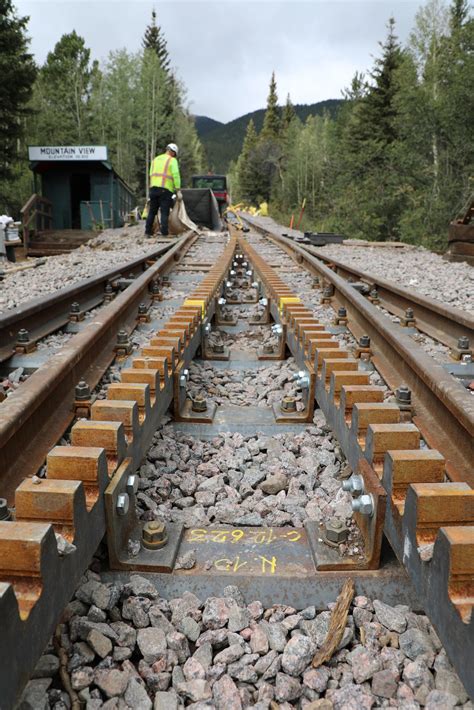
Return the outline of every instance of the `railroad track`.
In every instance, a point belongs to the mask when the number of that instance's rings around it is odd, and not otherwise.
[[[413,312],[408,318],[412,326],[455,351],[459,350],[459,338],[467,338],[469,342],[465,348],[468,352],[474,340],[474,319],[470,313],[445,305],[439,301],[402,286],[390,280],[363,270],[324,253],[320,249],[302,242],[295,242],[293,238],[284,237],[276,231],[272,232],[247,215],[241,215],[243,220],[259,233],[275,239],[288,253],[301,255],[305,252],[317,258],[310,263],[314,266],[319,261],[347,281],[373,303],[379,304],[389,313],[397,317],[402,321],[407,318],[407,309]],[[295,250],[293,246],[299,246],[303,251]]]
[[[431,619],[468,692],[474,693],[471,663],[473,650],[474,516],[472,481],[472,409],[468,395],[441,367],[439,373],[376,308],[334,272],[301,247],[275,238],[302,266],[320,274],[333,289],[320,297],[336,309],[333,329],[323,323],[261,254],[258,242],[232,230],[217,259],[166,322],[158,322],[140,352],[114,351],[118,320],[136,319],[144,284],[132,284],[108,306],[110,317],[98,319],[90,347],[97,352],[103,340],[107,354],[99,369],[90,357],[82,369],[61,365],[65,381],[45,403],[38,419],[54,407],[60,413],[56,430],[48,423],[48,438],[43,434],[19,467],[10,455],[12,438],[2,438],[3,470],[13,471],[8,485],[14,490],[15,520],[0,522],[0,681],[2,710],[12,708],[61,616],[62,612],[106,532],[111,579],[128,579],[132,573],[145,572],[165,597],[192,591],[199,595],[219,596],[229,579],[251,599],[294,606],[297,610],[314,603],[320,609],[335,599],[342,583],[353,579],[358,594],[374,595],[390,604],[421,605]],[[349,485],[355,494],[354,517],[363,554],[343,556],[338,546],[325,544],[331,531],[326,522],[307,521],[304,526],[256,527],[213,524],[185,526],[180,522],[156,523],[154,515],[138,519],[136,505],[140,498],[139,469],[164,415],[171,409],[177,431],[209,439],[220,432],[301,432],[313,419],[316,402],[323,412],[354,475]],[[205,360],[241,367],[243,362],[211,338],[213,324],[227,332],[235,327],[231,309],[240,313],[263,298],[255,327],[275,324],[274,343],[245,363],[256,370],[269,361],[283,362],[289,350],[297,368],[298,397],[287,396],[271,409],[219,407],[190,391],[189,370],[197,353]],[[72,409],[74,387],[86,371],[96,384],[115,354],[119,358],[121,381],[107,385],[105,399],[77,401],[76,418]],[[15,411],[13,430],[20,432],[16,452],[27,446],[25,414],[42,396],[34,393],[32,374]],[[404,383],[411,388],[413,409],[387,399],[387,386],[371,385],[374,365],[392,391]],[[186,249],[184,240],[163,256],[141,278],[150,283]],[[47,455],[47,478],[32,478],[48,451],[73,421],[67,446],[55,446]],[[370,346],[357,344],[354,353],[341,346],[339,335],[370,335]],[[384,533],[403,567],[382,550]],[[55,533],[75,547],[59,554]],[[49,390],[60,377],[60,361],[48,380]],[[186,555],[194,563],[186,569],[174,563]],[[69,356],[75,362],[78,350],[71,348]]]
[[[418,424],[429,445],[440,447],[447,461],[447,472],[452,481],[467,481],[473,488],[474,477],[472,473],[474,421],[474,400],[461,384],[437,363],[433,362],[411,338],[411,329],[389,323],[369,299],[365,299],[353,285],[339,276],[338,269],[346,276],[356,277],[377,288],[378,296],[390,312],[399,313],[399,308],[389,304],[399,297],[413,312],[412,325],[455,348],[459,337],[466,336],[469,340],[474,329],[474,320],[470,315],[453,308],[444,307],[431,299],[414,294],[387,281],[381,280],[330,259],[329,263],[335,268],[330,268],[315,250],[259,227],[251,218],[244,216],[245,221],[288,252],[302,265],[321,278],[321,288],[326,289],[327,299],[322,294],[322,299],[333,304],[336,309],[343,308],[350,314],[351,330],[357,339],[366,334],[374,345],[376,367],[394,392],[403,384],[408,386],[416,402]],[[387,295],[382,296],[379,282]]]
[[[48,450],[59,440],[70,424],[87,395],[75,388],[82,381],[87,383],[89,392],[97,385],[103,373],[121,350],[130,348],[129,335],[141,320],[145,320],[152,301],[160,297],[159,277],[193,244],[196,236],[189,234],[172,245],[153,250],[143,258],[132,261],[126,278],[121,278],[122,269],[115,269],[27,305],[2,319],[2,334],[7,342],[4,350],[11,358],[3,363],[13,369],[21,367],[32,373],[24,384],[2,403],[0,411],[0,463],[3,472],[2,497],[11,502],[19,482],[26,476],[33,476],[44,462]],[[64,323],[72,320],[72,327],[79,327],[75,336],[56,354],[46,353],[46,357],[34,347],[42,334],[53,332]],[[11,357],[20,324],[23,328],[30,323],[28,343],[16,343],[19,352]],[[104,307],[96,311],[92,321],[80,321],[85,309],[105,301]],[[71,314],[71,296],[84,305]],[[139,308],[144,306],[144,315],[140,315]],[[122,342],[117,338],[121,330]]]
[[[447,306],[431,298],[399,286],[395,282],[376,276],[347,264],[337,259],[331,258],[320,253],[316,247],[304,245],[305,250],[325,263],[336,273],[354,285],[365,284],[365,293],[372,302],[377,302],[390,313],[396,316],[401,320],[407,318],[407,310],[411,309],[413,315],[408,317],[413,323],[413,327],[454,350],[459,349],[459,338],[467,338],[470,343],[474,342],[474,319],[471,315],[456,308]]]
[[[96,308],[114,297],[119,290],[123,290],[138,276],[160,257],[170,250],[172,242],[150,250],[147,254],[100,273],[96,276],[88,278],[46,296],[36,298],[0,315],[0,364],[10,359],[16,352],[16,348],[33,349],[40,340],[69,324],[81,322],[86,312]],[[26,330],[22,341],[18,342],[18,333]]]

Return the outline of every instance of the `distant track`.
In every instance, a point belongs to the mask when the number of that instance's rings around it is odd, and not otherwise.
[[[29,332],[30,340],[35,341],[41,339],[65,326],[68,322],[70,309],[73,302],[79,303],[81,311],[87,311],[97,307],[104,301],[105,287],[120,276],[127,277],[131,274],[136,277],[143,273],[147,268],[147,262],[150,263],[165,254],[172,248],[173,242],[151,250],[142,256],[83,280],[45,296],[33,299],[13,309],[0,314],[0,364],[12,356],[19,329],[25,329]]]

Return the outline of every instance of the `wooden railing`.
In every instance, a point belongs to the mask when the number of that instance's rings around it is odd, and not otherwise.
[[[52,228],[52,202],[41,195],[33,194],[28,200],[20,211],[22,216],[23,240],[25,250],[28,251],[31,234]]]

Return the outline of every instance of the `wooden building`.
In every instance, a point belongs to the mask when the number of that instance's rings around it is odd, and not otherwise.
[[[123,226],[125,218],[134,206],[134,195],[127,183],[116,173],[108,159],[107,146],[30,146],[29,158],[34,180],[34,193],[23,209],[23,236],[28,253],[38,253],[47,242],[55,241],[62,244],[59,251],[75,247],[103,229]],[[46,253],[52,253],[54,249],[42,249]]]

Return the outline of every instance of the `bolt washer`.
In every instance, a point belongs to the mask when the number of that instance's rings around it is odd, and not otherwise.
[[[282,412],[297,412],[296,403],[296,398],[291,396],[284,396],[280,404],[280,408]]]
[[[323,540],[329,547],[338,548],[340,544],[347,541],[349,531],[343,521],[337,518],[332,518],[324,527],[324,533]]]
[[[203,412],[207,411],[207,403],[205,398],[201,396],[198,396],[193,399],[192,400],[192,411],[197,412]]]
[[[168,536],[164,522],[154,520],[146,523],[145,524],[142,531],[142,544],[146,549],[155,550],[162,548],[168,543]]]

